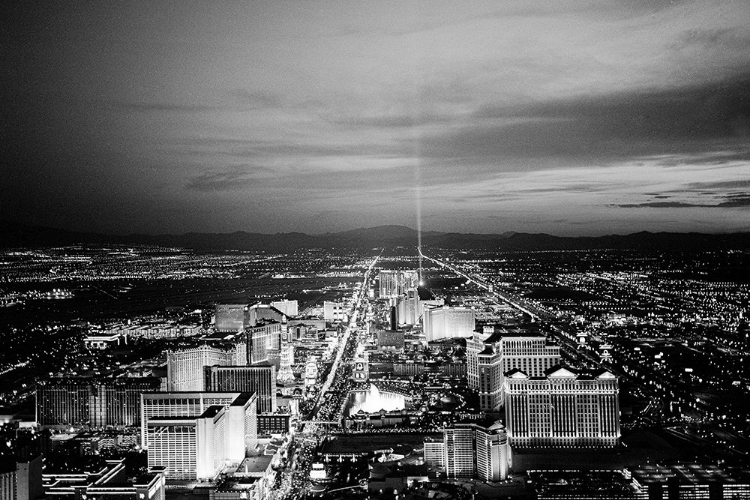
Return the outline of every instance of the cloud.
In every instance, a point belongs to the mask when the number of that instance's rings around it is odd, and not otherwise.
[[[231,171],[219,172],[207,171],[191,178],[185,187],[189,190],[204,192],[228,191],[244,189],[257,183],[259,179],[273,173],[273,170],[263,167],[254,167],[249,171]]]
[[[660,202],[656,201],[630,204],[612,204],[607,206],[622,208],[733,208],[750,207],[750,194],[741,194],[739,195],[727,195],[723,197],[724,201],[712,204],[706,203],[693,203],[676,201]]]
[[[698,182],[688,183],[686,187],[688,189],[695,190],[718,189],[725,190],[723,189],[750,188],[750,178],[745,179],[741,179],[725,181],[711,182]]]
[[[337,125],[362,127],[381,128],[411,128],[444,123],[451,121],[454,118],[448,114],[433,114],[425,115],[421,114],[417,115],[400,114],[392,115],[380,116],[361,116],[341,117],[330,120],[330,122]]]
[[[162,112],[183,112],[187,113],[200,112],[210,112],[222,110],[223,107],[203,104],[197,104],[146,102],[131,102],[115,101],[110,104],[129,111]]]
[[[750,207],[750,194],[743,194],[741,195],[735,195],[727,196],[727,201],[722,202],[717,206],[724,207]]]
[[[656,154],[704,152],[708,149],[730,149],[721,153],[716,161],[730,161],[733,157],[749,158],[746,145],[750,139],[742,125],[750,122],[750,74],[739,81],[728,81],[718,84],[705,84],[695,87],[642,91],[627,91],[589,97],[542,102],[521,106],[491,104],[480,107],[474,112],[472,122],[464,126],[438,132],[423,139],[423,154],[433,157],[471,158],[475,161],[494,161],[522,157],[549,157],[573,159],[609,160]],[[702,164],[706,158],[697,158]]]
[[[645,202],[647,203],[629,204],[607,205],[611,207],[628,208],[677,208],[700,207],[711,207],[714,205],[705,205],[695,204],[680,202]]]

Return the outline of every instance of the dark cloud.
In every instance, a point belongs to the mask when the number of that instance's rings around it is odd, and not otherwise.
[[[677,208],[700,207],[713,207],[716,205],[711,205],[695,204],[680,202],[644,202],[646,203],[630,204],[613,204],[608,206],[612,207],[627,208]]]
[[[432,157],[460,157],[478,162],[527,157],[553,157],[561,159],[589,159],[607,161],[646,155],[704,153],[711,150],[719,151],[714,161],[727,161],[750,158],[747,147],[750,136],[750,75],[738,81],[729,81],[719,84],[666,90],[610,93],[605,95],[539,103],[523,106],[484,106],[474,111],[472,124],[423,138],[423,154]],[[683,156],[672,161],[685,163],[690,161],[689,156]],[[707,157],[699,157],[696,162],[707,163]]]
[[[687,184],[686,188],[694,190],[715,189],[747,188],[750,188],[750,179],[739,179],[731,181],[711,182],[695,182]]]
[[[258,183],[258,179],[273,172],[272,170],[264,167],[253,167],[251,170],[218,172],[208,171],[193,177],[186,186],[186,189],[204,192],[223,191],[230,191],[244,189],[254,184]]]
[[[742,195],[738,195],[728,196],[726,201],[723,202],[718,205],[720,207],[750,207],[750,194],[744,194]]]
[[[729,208],[750,207],[750,194],[744,193],[738,194],[726,195],[719,198],[725,201],[713,204],[707,203],[692,203],[675,201],[661,202],[656,201],[632,204],[614,204],[608,206],[622,208]]]

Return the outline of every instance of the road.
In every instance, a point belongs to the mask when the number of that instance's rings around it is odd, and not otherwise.
[[[373,260],[365,273],[360,289],[355,290],[353,298],[354,302],[350,315],[350,321],[344,332],[343,337],[340,342],[334,361],[328,376],[319,392],[313,409],[308,415],[306,420],[311,421],[316,420],[322,405],[326,403],[325,396],[334,383],[341,375],[340,373],[342,366],[351,361],[351,354],[348,353],[347,347],[351,340],[352,333],[357,331],[357,324],[360,318],[364,316],[363,309],[365,303],[364,298],[366,296],[371,273],[379,258],[377,255]],[[310,425],[309,432],[315,432],[314,426]]]
[[[492,285],[482,278],[470,275],[461,270],[461,269],[447,263],[424,254],[420,247],[419,252],[421,257],[433,262],[442,267],[449,269],[458,275],[477,285],[495,298],[527,314],[536,320],[546,320],[555,319],[554,315],[523,299],[523,298],[515,296],[506,292],[495,291],[491,289]]]

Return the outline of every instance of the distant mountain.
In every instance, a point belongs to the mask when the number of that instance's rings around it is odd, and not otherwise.
[[[409,227],[392,225],[313,235],[298,232],[267,234],[239,231],[231,233],[187,233],[179,235],[156,235],[134,234],[123,236],[76,232],[0,221],[0,248],[63,246],[78,244],[100,245],[105,244],[150,245],[190,248],[199,251],[245,250],[282,252],[306,248],[336,248],[417,247],[417,231]],[[547,234],[534,234],[509,232],[501,234],[482,234],[422,232],[422,247],[470,249],[491,249],[503,251],[618,249],[665,251],[728,249],[750,249],[750,233],[709,234],[699,233],[659,233],[641,232],[628,235],[611,235],[596,237],[559,237]]]

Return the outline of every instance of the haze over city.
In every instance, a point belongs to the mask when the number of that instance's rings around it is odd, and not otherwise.
[[[735,232],[749,230],[750,182],[750,6],[746,1],[627,2],[248,2],[214,3],[162,1],[158,2],[23,2],[3,7],[1,41],[5,71],[0,76],[3,122],[0,132],[4,190],[0,205],[4,220],[69,229],[117,233],[177,233],[191,231],[324,232],[387,224],[417,225],[418,210],[425,230],[493,233],[508,231],[545,232],[564,236],[655,231]]]

